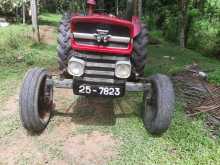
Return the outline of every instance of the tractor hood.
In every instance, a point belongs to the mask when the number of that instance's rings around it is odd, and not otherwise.
[[[72,42],[71,44],[73,49],[80,51],[86,51],[104,53],[114,54],[121,55],[131,55],[133,48],[133,39],[137,34],[137,28],[135,25],[135,21],[129,21],[106,15],[97,15],[96,14],[89,16],[76,16],[72,17],[71,22]]]

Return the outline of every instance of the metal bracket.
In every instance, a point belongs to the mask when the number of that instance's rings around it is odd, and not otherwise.
[[[151,84],[149,83],[139,83],[127,82],[126,85],[126,91],[131,92],[142,92],[147,91],[151,88]]]
[[[69,89],[73,89],[73,80],[71,79],[47,79],[47,83],[49,86],[49,84],[54,86],[56,88],[62,88]]]

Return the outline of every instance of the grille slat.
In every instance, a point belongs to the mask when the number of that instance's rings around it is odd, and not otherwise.
[[[73,36],[74,38],[79,40],[80,42],[80,39],[85,40],[95,40],[95,41],[97,40],[96,35],[97,35],[96,33],[92,34],[88,33],[81,33],[73,32]],[[130,37],[126,37],[116,36],[109,35],[109,37],[108,41],[110,42],[123,43],[128,44],[131,40],[131,38]]]
[[[112,71],[106,71],[92,70],[87,70],[84,72],[88,75],[102,75],[113,76],[116,74]]]
[[[86,62],[86,66],[89,67],[93,67],[106,68],[115,68],[115,64],[105,63],[100,63],[90,62]]]
[[[114,79],[98,78],[96,78],[84,77],[83,79],[84,81],[93,82],[98,82],[111,83],[113,84],[114,83]]]
[[[121,61],[125,61],[128,60],[128,57],[119,56],[105,55],[98,55],[88,54],[84,54],[77,52],[78,53],[74,54],[74,56],[88,60],[90,59],[93,60],[105,60],[111,62]]]

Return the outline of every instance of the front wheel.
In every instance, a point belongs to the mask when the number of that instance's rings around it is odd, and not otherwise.
[[[20,109],[20,118],[24,127],[25,128],[29,131],[35,133],[39,133],[43,131],[46,127],[48,124],[50,119],[53,106],[53,87],[50,85],[46,85],[46,81],[50,76],[46,70],[44,69],[35,68],[28,71],[24,79],[20,93],[19,103]]]
[[[159,74],[158,74],[149,78],[149,80],[152,86],[150,91],[148,91],[144,93],[144,105],[143,120],[145,128],[152,134],[156,135],[160,135],[167,131],[171,123],[172,115],[175,108],[175,96],[173,86],[171,80],[167,76]]]

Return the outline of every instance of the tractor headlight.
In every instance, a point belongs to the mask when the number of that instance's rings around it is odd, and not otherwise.
[[[130,77],[131,73],[131,63],[128,61],[118,61],[116,64],[115,73],[116,77],[125,79]]]
[[[68,65],[68,72],[70,75],[77,76],[82,76],[84,74],[85,62],[86,61],[73,57],[69,60]]]

